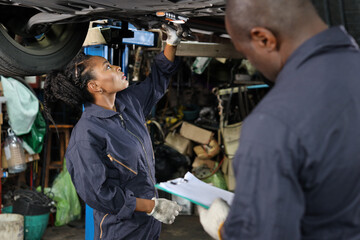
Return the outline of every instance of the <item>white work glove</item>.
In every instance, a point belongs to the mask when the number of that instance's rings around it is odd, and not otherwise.
[[[217,198],[212,204],[208,210],[200,206],[198,206],[198,210],[200,219],[200,223],[201,223],[205,231],[214,239],[220,240],[219,239],[219,229],[225,221],[228,215],[229,211],[229,206],[225,201],[220,198]]]
[[[152,216],[159,221],[166,224],[171,224],[174,222],[176,215],[177,217],[182,208],[175,201],[171,201],[163,198],[156,199],[155,197],[151,199],[155,201],[155,205],[153,209],[149,214],[147,215]]]
[[[183,27],[182,29],[181,24],[177,24],[175,22],[173,25],[175,29],[174,29],[170,26],[167,24],[162,24],[162,28],[164,29],[167,36],[166,43],[173,46],[176,46],[180,43],[183,32]]]

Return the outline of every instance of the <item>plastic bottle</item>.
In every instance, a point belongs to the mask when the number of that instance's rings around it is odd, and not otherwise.
[[[15,135],[11,128],[9,128],[8,131],[8,136],[5,140],[4,150],[8,166],[8,172],[11,173],[18,173],[26,170],[26,163],[24,150],[21,144],[21,142],[19,138],[15,136]]]

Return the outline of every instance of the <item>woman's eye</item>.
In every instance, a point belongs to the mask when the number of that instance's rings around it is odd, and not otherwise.
[[[112,68],[110,67],[112,66],[108,65],[106,66],[106,70],[108,70]]]

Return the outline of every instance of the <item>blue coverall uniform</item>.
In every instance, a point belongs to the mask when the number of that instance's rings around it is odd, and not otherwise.
[[[274,87],[246,119],[241,132],[239,147],[233,163],[236,179],[235,197],[228,217],[223,228],[223,237],[227,240],[237,239],[254,240],[360,240],[360,234],[360,53],[357,45],[342,27],[333,27],[318,34],[305,42],[292,54],[279,74]]]
[[[136,198],[150,199],[158,195],[154,186],[155,182],[155,163],[151,140],[146,125],[145,118],[150,112],[152,108],[163,95],[167,89],[170,75],[176,70],[179,62],[177,58],[174,63],[170,61],[162,53],[155,57],[151,72],[147,79],[139,84],[135,84],[117,94],[115,104],[117,112],[111,111],[91,103],[85,104],[85,110],[72,132],[66,155],[68,169],[75,187],[79,195],[94,211],[95,239],[132,239],[137,240],[144,239],[159,239],[161,223],[152,217],[142,212],[135,212]]]

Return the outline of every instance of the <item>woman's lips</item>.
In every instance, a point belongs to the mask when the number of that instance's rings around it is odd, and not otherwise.
[[[127,79],[125,75],[124,76],[124,72],[123,74],[122,72],[120,77],[122,81],[127,81]]]

